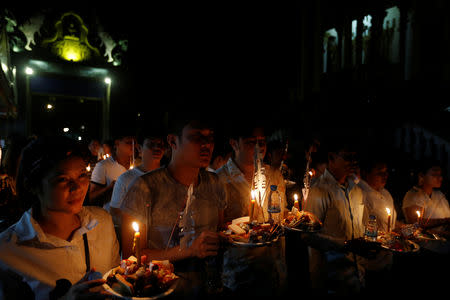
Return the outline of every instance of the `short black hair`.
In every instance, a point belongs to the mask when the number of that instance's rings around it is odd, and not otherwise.
[[[343,151],[348,152],[359,152],[359,145],[355,138],[350,135],[336,129],[331,132],[329,132],[321,145],[325,151],[334,153],[338,153]]]
[[[263,130],[265,136],[269,136],[269,133],[267,131],[267,127],[263,120],[260,118],[251,114],[244,114],[240,114],[233,115],[233,119],[228,120],[229,126],[227,126],[227,134],[229,138],[237,140],[240,138],[245,138],[253,136],[254,130],[258,128]]]
[[[211,116],[205,112],[195,111],[194,112],[190,111],[179,111],[175,112],[168,113],[167,128],[167,134],[175,134],[181,136],[184,126],[190,125],[195,128],[202,129],[206,128],[210,129],[214,129],[215,125]]]

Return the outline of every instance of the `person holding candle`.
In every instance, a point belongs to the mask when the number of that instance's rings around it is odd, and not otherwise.
[[[98,162],[92,172],[89,190],[89,204],[94,205],[101,206],[109,211],[109,207],[112,194],[115,183],[119,176],[128,170],[129,170],[133,155],[133,146],[134,136],[127,134],[118,135],[114,140],[114,150],[112,156]]]
[[[130,224],[134,221],[140,222],[141,243],[142,253],[153,259],[162,260],[167,259],[173,262],[176,274],[182,274],[182,286],[181,291],[184,297],[201,297],[204,292],[205,283],[202,276],[205,264],[205,258],[217,256],[219,249],[219,236],[217,232],[223,224],[223,211],[226,206],[226,193],[223,185],[219,180],[216,174],[205,170],[209,163],[214,146],[214,132],[209,120],[203,115],[189,112],[169,113],[169,133],[167,137],[168,144],[171,148],[171,159],[168,165],[152,171],[137,177],[124,198],[121,206],[122,216],[122,248],[124,257],[130,255],[134,232]],[[189,226],[191,231],[181,239],[177,228]],[[183,220],[179,218],[181,212],[188,212],[183,214]]]
[[[447,235],[449,238],[450,212],[450,208],[449,203],[444,194],[439,190],[442,184],[443,177],[440,162],[428,159],[421,162],[417,170],[417,185],[413,187],[405,194],[402,205],[402,209],[407,223],[419,223],[421,227],[425,229],[429,228],[439,234]],[[417,214],[417,210],[421,213],[420,220]]]
[[[286,277],[286,265],[284,255],[284,238],[280,238],[279,242],[268,247],[250,248],[231,247],[224,254],[224,272],[223,276],[224,284],[234,295],[254,297],[258,296],[279,296],[285,291]],[[255,149],[258,144],[263,159],[266,152],[266,135],[263,127],[259,121],[244,115],[242,119],[233,116],[229,141],[233,151],[232,156],[225,165],[216,171],[227,190],[229,201],[224,213],[226,222],[230,222],[234,219],[249,215],[249,206],[253,198],[257,198],[257,194],[253,197],[251,193],[255,168]],[[269,196],[269,186],[273,184],[277,186],[282,197],[282,212],[277,217],[281,217],[287,209],[285,184],[279,168],[273,169],[265,164],[266,186],[267,190],[264,197]],[[267,222],[269,218],[267,211],[267,199],[265,199],[264,204],[261,208],[256,200],[254,207],[253,220],[260,222]]]
[[[8,280],[18,277],[22,284],[27,284],[34,294],[35,299],[55,299],[65,295],[68,299],[77,299],[77,296],[92,297],[103,299],[109,296],[96,293],[89,295],[88,288],[101,285],[105,281],[100,276],[120,263],[119,248],[111,217],[103,208],[82,205],[90,183],[86,168],[87,156],[77,142],[66,137],[40,137],[26,146],[22,152],[17,179],[17,192],[20,199],[32,207],[23,214],[19,221],[0,234],[0,269],[2,273],[9,272],[16,274],[5,279],[0,286],[7,291],[11,285]],[[60,282],[65,282],[65,288],[61,288]],[[10,295],[9,299],[20,299]],[[90,280],[94,274],[97,280]],[[92,269],[98,272],[93,274]]]
[[[386,159],[375,147],[374,150],[367,152],[367,157],[361,161],[361,178],[358,185],[362,190],[364,195],[364,203],[368,213],[364,217],[364,225],[367,221],[368,215],[376,215],[378,232],[382,231],[388,233],[396,227],[397,223],[397,213],[395,209],[394,201],[390,193],[385,187],[388,177],[388,167]],[[375,256],[367,260],[366,273],[366,292],[371,294],[380,292],[379,286],[388,287],[392,279],[392,275],[393,255],[391,251],[382,249]]]
[[[322,230],[316,234],[306,234],[302,235],[305,241],[310,247],[309,265],[310,269],[311,286],[313,295],[326,295],[331,292],[337,295],[350,295],[359,294],[363,289],[365,269],[365,259],[356,253],[358,249],[346,246],[346,241],[354,241],[364,236],[363,216],[365,209],[362,189],[355,184],[352,178],[358,163],[357,154],[357,146],[353,139],[343,132],[332,131],[328,137],[324,137],[321,145],[328,154],[328,160],[327,167],[324,172],[310,189],[304,210],[312,213],[318,217],[323,224]]]
[[[388,227],[393,230],[396,226],[397,214],[395,208],[394,201],[389,191],[385,187],[388,177],[388,166],[385,158],[374,153],[369,153],[367,158],[361,162],[361,178],[358,185],[364,192],[364,203],[369,214],[364,217],[366,218],[370,215],[376,215],[378,230],[381,231],[388,232]],[[388,222],[388,217],[390,214],[390,222]],[[364,223],[367,219],[363,219]],[[386,210],[389,209],[389,214]]]

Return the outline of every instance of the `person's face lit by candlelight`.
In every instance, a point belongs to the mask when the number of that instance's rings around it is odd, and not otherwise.
[[[369,185],[374,189],[378,191],[384,188],[387,182],[388,176],[388,169],[386,164],[384,163],[379,163],[374,166],[371,169],[365,176],[365,178],[364,178]]]
[[[247,137],[239,137],[237,140],[233,139],[230,140],[230,144],[233,149],[235,154],[235,158],[239,161],[245,164],[254,164],[254,157],[255,153],[256,145],[258,145],[262,160],[265,156],[267,148],[266,145],[266,137],[262,128],[256,128],[252,130],[252,135]]]
[[[85,161],[79,157],[71,157],[61,162],[54,168],[42,179],[40,187],[36,187],[36,193],[40,200],[42,212],[49,210],[52,211],[57,211],[69,213],[77,213],[81,210],[85,196],[87,192],[89,184],[89,178]]]
[[[338,182],[343,183],[347,177],[356,172],[357,168],[357,159],[356,152],[346,151],[348,150],[343,150],[338,152],[330,152],[329,155],[328,168]]]
[[[189,164],[193,168],[205,168],[209,165],[214,147],[214,132],[211,128],[206,128],[199,124],[194,124],[187,125],[182,129],[181,136],[174,134],[169,134],[168,138],[168,142],[172,149],[172,155],[176,156],[179,159]]]

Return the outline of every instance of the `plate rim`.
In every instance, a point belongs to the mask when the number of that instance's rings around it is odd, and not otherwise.
[[[178,278],[177,277],[167,290],[163,292],[152,297],[139,297],[131,296],[133,297],[125,296],[124,296],[116,292],[105,282],[102,286],[107,292],[112,294],[112,295],[120,297],[121,299],[128,300],[150,300],[159,299],[166,296],[170,295],[174,291],[178,284]],[[114,268],[112,268],[103,275],[103,279],[107,281],[107,278]]]
[[[254,243],[250,243],[237,241],[232,240],[234,241],[231,244],[236,246],[252,248],[250,247],[261,247],[270,245],[278,241],[279,237],[277,236],[276,238],[270,241]]]
[[[406,240],[406,241],[414,246],[414,249],[410,251],[401,251],[394,249],[390,248],[386,246],[382,243],[381,242],[381,247],[388,250],[398,253],[414,253],[419,251],[420,250],[420,246],[416,243],[410,240]]]
[[[323,227],[321,226],[319,229],[315,230],[305,230],[293,227],[291,227],[287,225],[282,225],[283,228],[290,231],[300,232],[309,233],[316,233],[322,230]]]

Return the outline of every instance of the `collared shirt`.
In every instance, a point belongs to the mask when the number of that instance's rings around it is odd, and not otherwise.
[[[368,215],[375,215],[377,219],[378,230],[387,232],[387,226],[388,216],[386,208],[389,208],[391,215],[391,225],[391,230],[395,228],[396,218],[397,220],[397,214],[394,205],[394,201],[389,191],[383,188],[379,191],[374,189],[365,181],[361,179],[358,185],[363,191],[364,197],[364,204],[367,210]],[[363,223],[367,222],[364,218]]]
[[[390,229],[393,230],[395,226],[397,215],[394,205],[393,199],[390,193],[384,188],[379,191],[372,188],[365,180],[361,179],[357,185],[363,190],[364,198],[364,203],[367,210],[367,213],[364,218],[364,225],[367,221],[367,215],[375,215],[377,220],[377,227],[378,231],[387,231],[388,214],[385,208],[389,208],[391,213],[391,220],[390,218],[391,225]],[[391,251],[382,249],[377,253],[375,257],[367,261],[367,270],[379,270],[391,267],[393,262],[393,254]]]
[[[326,288],[327,276],[329,280],[336,282],[341,282],[337,291],[344,293],[358,292],[361,286],[364,274],[364,266],[365,262],[362,258],[355,255],[342,253],[329,248],[327,240],[336,240],[342,242],[352,239],[362,237],[364,233],[363,218],[364,211],[363,194],[362,190],[351,180],[347,181],[347,187],[338,183],[331,173],[326,169],[309,192],[305,207],[305,211],[311,212],[315,215],[322,221],[323,225],[319,238],[323,239],[322,246],[318,246],[319,250],[315,248],[310,248],[310,268],[312,284],[314,288]],[[324,273],[325,268],[328,272]]]
[[[426,194],[421,188],[417,187],[412,187],[406,194],[403,200],[402,209],[405,214],[405,208],[412,206],[418,206],[424,208],[423,214],[423,218],[428,219],[442,218],[446,218],[450,217],[450,209],[448,201],[445,196],[441,191],[434,189],[432,192],[431,197]],[[410,222],[409,220],[406,221]]]
[[[129,188],[135,179],[142,175],[146,173],[142,171],[137,167],[132,169],[125,172],[119,176],[114,186],[110,204],[110,207],[119,208],[121,207],[121,204]]]
[[[243,289],[257,289],[258,293],[266,296],[276,294],[277,290],[281,289],[285,283],[286,266],[284,254],[284,239],[282,236],[279,241],[269,247],[251,248],[232,247],[227,249],[224,254],[223,279],[224,285],[232,290]],[[249,215],[250,194],[251,186],[246,180],[244,175],[237,166],[231,157],[227,163],[216,171],[219,177],[226,187],[228,195],[228,206],[225,212],[225,220],[230,221],[237,218]],[[271,184],[278,185],[282,199],[282,212],[286,206],[285,187],[283,177],[270,169],[266,164],[266,174],[267,187]],[[268,217],[267,210],[267,201],[265,201],[265,216],[264,220],[267,221]],[[264,219],[261,213],[258,217],[260,222]]]
[[[0,234],[0,267],[5,270],[10,270],[22,276],[24,281],[29,285],[34,292],[36,299],[48,299],[49,293],[56,286],[56,280],[64,278],[69,280],[73,284],[79,281],[86,273],[85,247],[82,235],[87,232],[90,257],[90,267],[103,274],[120,264],[119,247],[111,217],[104,209],[96,207],[83,207],[79,214],[81,225],[74,233],[71,241],[67,241],[49,234],[44,233],[37,221],[32,217],[31,210],[25,212],[19,221]]]
[[[121,209],[145,225],[147,229],[148,247],[152,249],[165,249],[168,244],[172,247],[180,242],[174,238],[169,242],[169,238],[179,215],[179,212],[183,211],[187,193],[188,187],[176,181],[169,173],[166,167],[162,167],[137,177],[122,202]],[[225,209],[227,203],[225,190],[215,173],[210,172],[200,169],[198,185],[194,187],[193,191],[192,210],[191,208],[195,231],[194,238],[204,231],[217,231],[219,220],[219,210]]]
[[[363,217],[364,211],[363,192],[352,180],[348,180],[348,185],[344,186],[338,183],[331,173],[326,169],[314,186],[310,190],[305,206],[305,210],[314,213],[323,223],[323,228],[321,232],[328,235],[346,240],[354,238],[362,237],[364,233]]]
[[[224,213],[225,217],[225,221],[232,221],[232,220],[240,217],[249,215],[249,207],[251,199],[251,186],[246,179],[244,175],[231,157],[226,164],[217,170],[216,171],[219,177],[226,186],[229,200],[227,208]],[[286,209],[286,188],[284,180],[280,171],[272,169],[267,165],[265,165],[266,185],[265,201],[263,201],[264,204],[257,217],[258,221],[267,221],[269,217],[267,212],[268,204],[267,198],[269,194],[269,189],[270,185],[277,185],[277,189],[281,197],[281,216]]]
[[[119,164],[112,156],[100,161],[96,164],[91,176],[91,182],[96,183],[100,185],[108,186],[112,182],[118,179],[120,175],[127,171],[125,167]],[[104,204],[103,208],[109,211],[110,199]]]

